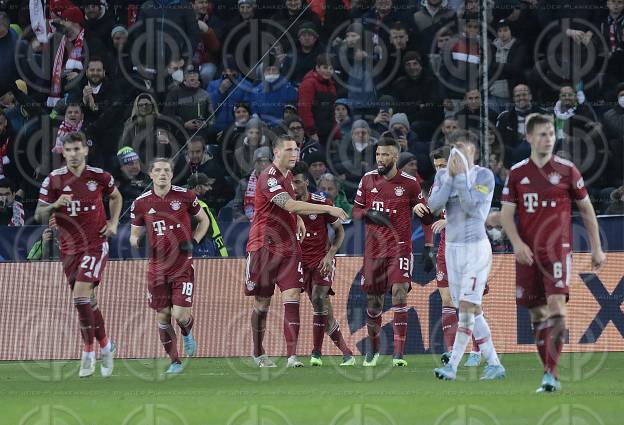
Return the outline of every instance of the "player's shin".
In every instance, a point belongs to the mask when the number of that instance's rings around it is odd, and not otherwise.
[[[328,311],[326,310],[324,311],[314,311],[313,316],[313,353],[320,355],[322,351],[322,346],[326,327],[327,323],[327,319]]]
[[[533,333],[535,342],[540,358],[546,372],[547,360],[547,348],[550,332],[550,328],[547,320],[542,320],[544,321],[533,322]]]
[[[448,352],[452,351],[453,346],[457,329],[458,318],[457,317],[457,310],[453,307],[442,307],[442,327],[445,345]]]
[[[292,300],[284,301],[284,335],[286,343],[287,355],[289,357],[296,355],[296,351],[298,339],[300,324],[299,305],[299,301]]]
[[[394,358],[402,357],[404,352],[405,341],[407,333],[408,317],[408,308],[404,302],[393,306],[394,317],[393,321],[394,341]]]
[[[554,315],[549,318],[549,323],[551,327],[549,336],[546,356],[547,362],[547,369],[556,379],[558,376],[557,371],[557,367],[562,350],[564,342],[565,333],[566,329],[565,316],[561,315]]]
[[[335,318],[332,322],[328,321],[327,333],[332,341],[341,352],[345,356],[351,356],[354,354],[351,350],[347,345],[341,332],[339,323]]]
[[[251,325],[253,341],[253,353],[254,357],[258,357],[266,353],[265,352],[263,346],[263,340],[265,332],[266,326],[267,315],[267,311],[260,311],[254,308],[252,312],[251,319]]]
[[[451,357],[448,364],[456,371],[459,363],[472,336],[474,325],[474,313],[463,311],[460,307],[458,326]]]
[[[177,323],[180,328],[182,335],[185,336],[189,335],[192,329],[194,323],[194,319],[192,315],[185,321],[177,320]]]
[[[90,298],[86,297],[74,297],[74,304],[78,312],[82,338],[84,343],[84,352],[93,352],[94,350],[95,329],[94,322],[94,313],[91,304]]]
[[[492,341],[490,328],[482,312],[474,318],[474,326],[473,333],[474,341],[476,342],[487,362],[491,366],[496,366],[500,365],[500,362]]]
[[[94,332],[95,338],[98,342],[103,353],[104,352],[109,352],[111,345],[109,339],[106,334],[105,323],[101,310],[96,302],[92,302],[92,306],[94,321]]]
[[[371,353],[378,353],[380,349],[380,334],[382,318],[381,317],[382,311],[372,311],[369,309],[367,309],[367,325],[368,335],[370,339],[371,345]]]
[[[176,338],[175,331],[171,323],[162,323],[158,323],[159,336],[162,344],[165,350],[169,356],[172,363],[181,363],[178,352],[177,347],[177,342]]]

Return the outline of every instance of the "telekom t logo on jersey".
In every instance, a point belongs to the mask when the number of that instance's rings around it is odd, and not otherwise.
[[[373,201],[372,204],[372,209],[374,210],[383,212],[384,210],[384,202],[380,201]]]
[[[538,194],[536,193],[524,193],[523,196],[524,200],[524,204],[528,213],[534,213],[535,209],[538,205]]]
[[[164,220],[160,220],[158,221],[154,221],[152,224],[154,230],[158,236],[160,236],[164,235],[164,230],[166,229],[166,225]]]
[[[75,217],[81,209],[80,206],[80,201],[76,200],[71,200],[69,204],[68,206],[67,204],[67,211],[69,212],[69,216]]]

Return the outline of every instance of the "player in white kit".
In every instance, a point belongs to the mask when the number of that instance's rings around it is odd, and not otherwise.
[[[491,247],[486,232],[485,222],[490,209],[494,187],[494,177],[492,171],[474,164],[476,154],[479,150],[477,136],[469,131],[460,130],[451,134],[452,148],[447,167],[437,172],[433,188],[428,203],[430,208],[434,213],[446,208],[446,245],[445,254],[450,294],[455,307],[459,309],[458,327],[450,359],[446,366],[434,369],[435,377],[445,380],[455,380],[458,365],[473,334],[488,364],[481,378],[483,380],[501,379],[505,377],[505,369],[501,364],[492,342],[490,329],[484,317],[481,306],[483,294],[491,267],[492,259]]]

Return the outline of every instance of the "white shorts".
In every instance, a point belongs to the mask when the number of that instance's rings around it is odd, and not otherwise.
[[[479,242],[463,244],[457,244],[446,242],[445,251],[445,256],[450,295],[455,308],[459,308],[459,302],[464,301],[481,306],[484,291],[488,278],[492,263],[492,255],[491,246],[487,238]]]

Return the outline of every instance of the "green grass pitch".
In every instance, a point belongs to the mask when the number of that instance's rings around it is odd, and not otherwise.
[[[99,361],[96,375],[82,380],[77,377],[78,362],[1,362],[0,368],[0,424],[8,425],[349,425],[611,425],[624,424],[624,353],[563,354],[560,370],[564,391],[552,394],[534,394],[541,378],[540,362],[534,354],[509,354],[501,356],[509,374],[506,380],[482,383],[478,379],[482,368],[460,368],[459,381],[442,383],[433,377],[432,369],[437,366],[438,355],[407,356],[407,368],[391,368],[391,356],[383,356],[377,368],[340,368],[338,357],[324,357],[324,366],[319,368],[308,367],[297,369],[284,369],[285,358],[277,358],[279,367],[275,369],[257,369],[250,366],[248,360],[239,358],[185,360],[186,369],[182,375],[167,378],[160,373],[168,366],[166,360],[116,360],[114,376],[106,380],[99,376]]]

